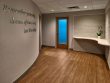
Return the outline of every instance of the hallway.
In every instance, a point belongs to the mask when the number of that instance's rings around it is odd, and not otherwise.
[[[101,55],[96,54],[92,54],[83,52],[80,52],[68,50],[62,49],[58,49],[47,47],[43,47],[38,58],[34,64],[28,72],[19,79],[16,83],[110,83],[110,72],[107,65],[105,58]]]

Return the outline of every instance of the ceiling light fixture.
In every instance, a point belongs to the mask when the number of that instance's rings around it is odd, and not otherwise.
[[[84,8],[87,8],[87,6],[84,6]]]
[[[79,6],[69,6],[71,7],[66,7],[69,9],[79,9]]]
[[[56,11],[52,9],[53,10],[49,10],[52,12]]]

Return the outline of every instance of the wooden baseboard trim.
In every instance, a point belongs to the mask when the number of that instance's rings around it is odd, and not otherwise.
[[[74,50],[71,48],[67,49],[70,50]]]
[[[45,47],[55,48],[55,46],[52,46],[42,45],[42,48]]]

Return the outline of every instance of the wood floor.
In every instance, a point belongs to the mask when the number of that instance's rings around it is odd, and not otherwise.
[[[82,52],[78,52],[69,50],[62,49],[58,49],[46,47],[42,49],[39,56],[37,60],[33,66],[26,75],[21,78],[16,82],[19,83],[110,83],[110,70],[108,68],[105,58],[101,55],[86,53]]]

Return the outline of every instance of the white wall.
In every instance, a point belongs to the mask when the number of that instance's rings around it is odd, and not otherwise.
[[[86,46],[87,47],[85,48],[81,46],[85,46],[85,45],[84,41],[83,43],[78,42],[81,40],[77,41],[73,39],[73,36],[77,35],[75,36],[84,36],[95,37],[95,38],[97,37],[96,33],[98,29],[97,30],[97,25],[101,25],[100,24],[104,27],[102,28],[105,28],[105,20],[104,11],[102,10],[96,10],[92,11],[88,11],[78,12],[65,13],[49,14],[44,14],[43,17],[43,45],[51,46],[55,46],[56,44],[56,17],[67,17],[68,15],[69,19],[69,48],[73,48],[74,50],[83,51],[91,52],[95,53],[99,53],[103,54],[104,52],[104,48],[102,46],[98,46],[94,45],[94,42],[95,41],[87,43]],[[87,46],[93,46],[89,49],[86,48],[88,48]],[[98,43],[96,42],[95,42],[96,45]],[[93,50],[94,49],[96,50]]]
[[[56,32],[55,34],[56,29],[55,28],[56,24],[55,23],[55,19],[54,15],[47,15],[44,17],[43,15],[42,19],[43,19],[42,25],[43,23],[42,34],[42,41],[43,45],[54,46],[55,46],[55,36]]]
[[[76,36],[80,37],[84,37],[97,38],[97,34],[96,34],[98,31],[98,26],[100,26],[100,24],[103,28],[103,33],[101,37],[104,38],[105,38],[105,15],[103,14],[96,14],[94,15],[90,15],[76,16],[74,18],[74,31],[73,35]],[[104,54],[104,47],[99,45],[98,45],[96,41],[86,40],[82,40],[76,39],[74,40],[73,41],[73,49],[79,51],[91,52],[93,53]]]
[[[104,37],[105,35],[105,14],[97,14],[99,15],[95,14],[97,15],[90,15],[76,16],[74,18],[75,22],[74,23],[75,28],[74,26],[74,36],[77,36],[82,37],[80,36],[84,37],[88,37],[97,38],[97,34],[96,34],[98,31],[98,26],[102,25],[101,26],[103,27],[103,31],[102,38],[106,38]]]
[[[110,44],[110,0],[106,8],[106,13],[105,11],[106,15],[106,38],[109,42]],[[106,58],[110,69],[110,47],[106,47]]]
[[[11,83],[21,76],[34,62],[38,56],[39,52],[39,14],[40,14],[39,10],[34,3],[30,0],[0,0],[0,83]],[[13,13],[9,11],[3,11],[3,6],[4,4],[8,5],[10,7],[17,9],[23,9],[28,12],[35,13],[36,17],[34,20],[32,17],[19,13]],[[27,20],[34,21],[36,22],[36,26],[34,25],[15,24],[11,24],[9,20],[13,18],[11,17],[15,17],[15,19],[23,20]],[[24,28],[36,28],[37,30],[36,32],[24,33]]]

